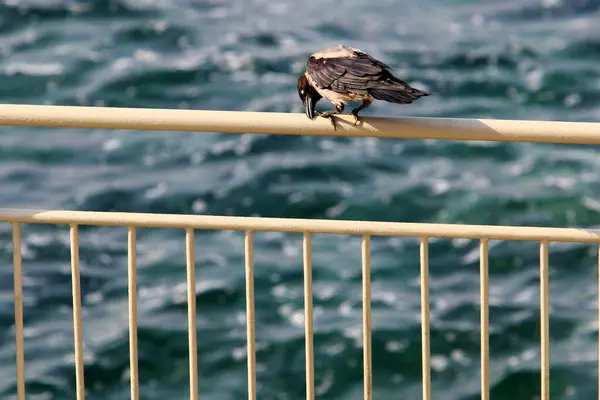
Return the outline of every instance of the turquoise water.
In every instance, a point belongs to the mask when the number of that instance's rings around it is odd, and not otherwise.
[[[97,1],[4,0],[0,8],[0,94],[4,103],[303,112],[294,86],[308,54],[341,42],[364,50],[392,65],[399,76],[434,95],[407,107],[376,102],[364,115],[417,116],[595,121],[600,118],[600,0],[482,1],[387,1],[141,0]],[[4,126],[0,130],[0,207],[6,207],[396,221],[594,227],[600,223],[600,163],[595,146],[249,135],[234,134],[13,128]],[[66,226],[28,225],[23,227],[25,350],[28,399],[75,399],[68,230]],[[179,399],[188,396],[188,378],[184,235],[181,230],[138,229],[140,397],[144,399]],[[243,244],[241,232],[196,232],[200,397],[207,400],[243,399],[246,395]],[[304,399],[304,358],[301,235],[259,232],[255,236],[258,387],[260,399]],[[539,399],[539,251],[536,242],[490,242],[491,393],[493,399]],[[81,247],[86,399],[127,399],[129,394],[127,309],[126,228],[81,227]],[[316,385],[319,399],[361,399],[362,391],[360,237],[313,235]],[[433,398],[473,400],[479,397],[479,309],[478,242],[465,240],[431,240],[431,339]],[[418,240],[374,237],[372,247],[374,399],[419,399],[421,378]],[[597,257],[594,245],[550,244],[551,399],[590,399],[597,396]],[[9,224],[0,224],[0,398],[13,398],[15,390],[11,233]]]

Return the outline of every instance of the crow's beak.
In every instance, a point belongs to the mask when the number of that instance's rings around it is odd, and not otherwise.
[[[306,115],[310,120],[314,119],[315,111],[315,107],[316,103],[315,99],[312,95],[308,94],[306,98],[305,106],[306,108]]]

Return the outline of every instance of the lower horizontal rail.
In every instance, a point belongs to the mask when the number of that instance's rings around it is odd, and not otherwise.
[[[49,210],[50,211],[4,209],[0,209],[0,222],[23,223],[66,224],[109,226],[127,226],[169,228],[253,231],[305,232],[316,233],[385,236],[425,237],[436,238],[460,238],[473,239],[542,241],[588,243],[600,243],[600,229],[500,226],[420,223],[383,222],[313,219],[296,219],[200,215],[105,212]]]

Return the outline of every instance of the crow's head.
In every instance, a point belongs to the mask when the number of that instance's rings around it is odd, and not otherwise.
[[[310,84],[305,74],[301,74],[298,79],[298,84],[297,88],[299,96],[305,106],[305,110],[306,114],[309,119],[313,119],[315,114],[315,105],[322,97]]]

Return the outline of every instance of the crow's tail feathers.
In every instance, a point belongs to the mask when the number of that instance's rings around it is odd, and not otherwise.
[[[373,88],[368,90],[369,93],[373,98],[393,103],[408,104],[421,97],[428,96],[432,94],[413,88],[406,84],[396,84],[378,88]]]

